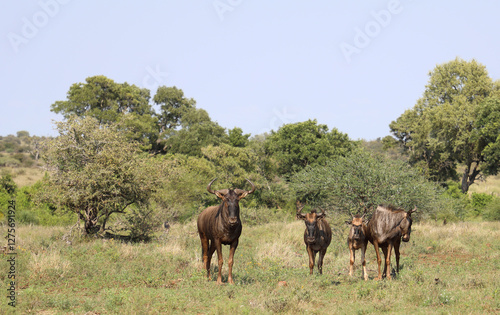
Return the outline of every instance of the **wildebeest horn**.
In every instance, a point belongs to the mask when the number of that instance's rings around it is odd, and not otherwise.
[[[215,190],[214,192],[211,188],[212,183],[218,178],[214,178],[208,185],[207,187],[207,191],[210,193],[215,194]]]
[[[301,206],[303,207],[297,208],[297,214],[300,214],[302,210],[305,206]]]
[[[254,192],[256,188],[254,184],[248,179],[246,178],[247,181],[251,184],[252,188],[249,192],[248,190],[248,194],[250,194]]]
[[[414,206],[414,209],[411,210],[407,213],[409,214],[417,212],[417,208],[418,207]]]
[[[321,211],[322,212],[321,215],[325,215],[325,213],[324,209],[323,209],[320,207],[318,207]]]
[[[306,215],[301,213],[302,209],[306,206],[304,205],[303,205],[300,207],[298,207],[300,203],[298,201],[297,204],[297,210],[296,215],[297,219],[303,219],[301,220],[305,219]]]

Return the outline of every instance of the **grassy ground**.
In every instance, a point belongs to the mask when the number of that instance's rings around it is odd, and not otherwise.
[[[475,192],[477,193],[481,193],[492,194],[496,196],[500,196],[500,175],[496,175],[498,176],[490,176],[488,177],[484,180],[475,182],[469,189],[469,193]]]
[[[10,174],[15,183],[20,187],[31,185],[42,179],[45,173],[45,171],[40,167],[15,167],[17,168],[9,167],[0,167],[0,176],[6,174]]]
[[[323,275],[309,275],[307,257],[302,238],[304,223],[283,221],[256,226],[244,226],[236,254],[233,274],[236,285],[216,285],[215,280],[207,281],[200,262],[201,249],[195,223],[173,224],[169,232],[161,232],[155,242],[133,244],[104,239],[88,240],[63,238],[66,229],[34,226],[17,227],[16,249],[17,255],[16,269],[18,279],[17,314],[35,313],[44,314],[159,314],[163,313],[184,314],[268,314],[280,312],[294,314],[366,314],[370,313],[423,314],[459,313],[464,314],[500,313],[500,223],[463,223],[443,225],[427,224],[414,224],[411,242],[402,245],[402,270],[395,280],[375,281],[376,264],[373,246],[369,247],[368,257],[369,282],[362,281],[359,263],[353,278],[348,277],[347,225],[334,228],[334,238],[325,258]],[[7,271],[9,267],[6,254],[0,262],[0,278],[3,292],[8,284]],[[0,313],[14,313],[4,293],[0,301]],[[223,280],[227,282],[227,259],[223,271]],[[6,227],[0,227],[0,234],[7,235]],[[211,270],[216,273],[215,260],[215,254]],[[223,253],[226,260],[229,251],[226,246]]]

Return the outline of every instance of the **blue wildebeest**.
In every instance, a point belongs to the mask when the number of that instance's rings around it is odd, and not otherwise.
[[[239,205],[239,201],[255,191],[255,186],[251,181],[247,179],[253,188],[249,191],[238,189],[225,189],[213,191],[210,187],[215,180],[214,178],[207,186],[207,191],[215,195],[222,200],[222,204],[209,207],[202,211],[197,220],[197,225],[202,247],[202,255],[204,266],[207,271],[207,277],[210,281],[210,264],[213,253],[217,250],[218,262],[218,272],[217,283],[221,285],[222,281],[221,272],[223,264],[222,245],[230,245],[228,265],[229,269],[228,282],[234,284],[232,276],[233,259],[235,251],[237,247],[242,228],[239,214],[240,210]]]
[[[369,241],[374,245],[377,257],[378,269],[378,276],[375,280],[380,280],[384,274],[389,279],[391,279],[390,270],[390,259],[392,248],[394,248],[396,259],[396,272],[399,272],[399,262],[400,254],[399,249],[401,240],[407,243],[410,239],[412,221],[411,214],[416,212],[417,208],[415,208],[406,212],[402,209],[397,208],[390,206],[379,205],[375,211],[367,226],[367,236]],[[381,274],[381,259],[379,251],[380,247],[384,253],[385,259],[384,272]]]
[[[304,234],[304,240],[309,257],[309,262],[310,274],[313,274],[313,270],[315,263],[315,256],[319,251],[318,266],[319,273],[322,274],[322,270],[323,260],[332,237],[332,232],[328,223],[325,218],[325,212],[322,210],[321,214],[316,213],[314,208],[310,213],[304,214],[301,213],[302,207],[297,212],[297,219],[304,220],[306,227]]]
[[[363,275],[364,280],[368,280],[368,273],[367,275],[365,256],[368,241],[367,232],[367,226],[364,221],[365,212],[362,216],[358,215],[354,215],[350,221],[345,222],[350,225],[350,229],[348,239],[348,245],[350,252],[350,256],[349,275],[353,276],[354,269],[355,255],[355,250],[361,249],[361,259],[363,270]]]

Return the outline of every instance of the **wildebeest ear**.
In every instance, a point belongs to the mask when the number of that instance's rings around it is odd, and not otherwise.
[[[352,224],[352,220],[348,220],[344,222],[348,225],[351,225]]]
[[[214,192],[217,197],[223,199],[224,199],[224,195],[219,191],[216,191]]]
[[[217,196],[218,197],[224,200],[225,200],[225,195],[229,194],[228,193],[228,189],[221,189],[223,190],[219,190],[215,191],[215,193]]]
[[[304,220],[305,220],[306,216],[307,215],[300,213],[298,211],[296,215],[297,219]]]
[[[246,197],[249,193],[249,191],[247,191],[240,189],[234,189],[234,191],[238,196],[238,200],[240,200]]]
[[[248,195],[248,191],[245,191],[239,195],[238,198],[240,200],[244,198]]]

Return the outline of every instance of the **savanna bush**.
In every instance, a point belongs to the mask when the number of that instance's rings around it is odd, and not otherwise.
[[[498,197],[493,197],[490,202],[486,204],[483,210],[482,215],[483,219],[489,221],[500,221],[500,198]]]
[[[491,195],[483,193],[477,193],[473,192],[471,196],[471,207],[472,207],[471,211],[476,215],[480,215],[484,212],[483,211],[488,204],[492,202],[493,198],[493,195]]]
[[[390,204],[407,209],[417,206],[421,215],[429,216],[436,212],[439,206],[441,189],[434,183],[430,182],[421,174],[404,161],[390,159],[383,156],[375,156],[366,151],[359,149],[344,156],[340,156],[327,162],[324,166],[307,167],[302,171],[296,174],[291,180],[291,185],[300,200],[314,204],[332,207],[343,213],[358,213],[375,208],[379,204],[383,203]]]

